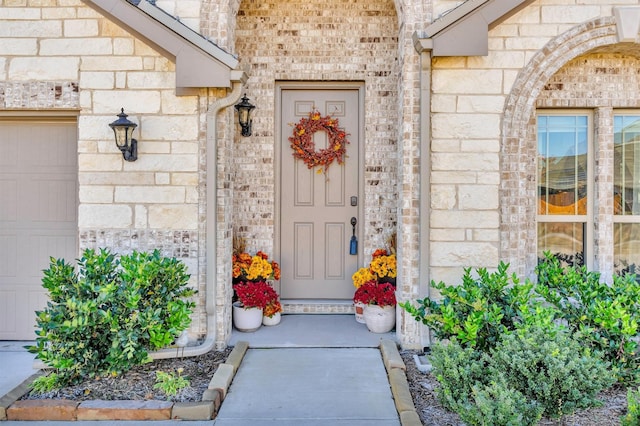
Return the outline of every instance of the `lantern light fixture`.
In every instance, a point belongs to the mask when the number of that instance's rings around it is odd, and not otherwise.
[[[251,111],[256,107],[250,103],[245,94],[239,103],[234,106],[238,113],[238,120],[241,127],[241,136],[246,137],[251,136],[251,124],[252,126]]]
[[[123,158],[127,161],[134,162],[137,158],[137,140],[131,137],[137,125],[127,119],[128,115],[124,113],[124,108],[122,108],[117,120],[108,125],[114,130],[115,140],[117,146],[123,154]]]

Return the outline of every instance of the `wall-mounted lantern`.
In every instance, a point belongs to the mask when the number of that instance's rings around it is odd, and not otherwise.
[[[241,102],[235,105],[235,108],[238,112],[238,120],[242,130],[241,135],[245,137],[251,136],[251,124],[252,126],[251,111],[256,107],[251,104],[245,94],[241,100]]]
[[[128,115],[124,113],[124,109],[122,108],[117,120],[108,125],[113,129],[115,136],[115,141],[117,146],[123,154],[123,158],[127,161],[135,161],[137,158],[137,140],[131,137],[137,125],[127,119]]]

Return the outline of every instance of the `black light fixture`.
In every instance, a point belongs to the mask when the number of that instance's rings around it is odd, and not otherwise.
[[[124,109],[122,108],[117,120],[108,125],[113,129],[115,136],[115,141],[117,146],[123,154],[123,158],[127,161],[135,161],[137,158],[137,140],[131,137],[133,132],[137,125],[127,119],[128,115],[124,113]]]
[[[252,123],[251,116],[251,111],[256,107],[250,103],[245,93],[240,103],[236,104],[235,108],[238,112],[238,120],[241,127],[242,128],[241,135],[245,137],[251,136],[251,127]]]

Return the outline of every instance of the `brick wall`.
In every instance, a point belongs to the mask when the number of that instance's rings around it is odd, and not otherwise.
[[[235,141],[234,200],[239,234],[245,238],[251,251],[260,249],[272,252],[274,237],[274,183],[275,85],[277,81],[365,81],[365,174],[364,178],[365,190],[364,210],[366,214],[364,244],[366,257],[384,242],[384,236],[395,230],[397,205],[398,77],[398,29],[395,8],[390,0],[376,0],[363,3],[336,1],[329,4],[321,0],[284,2],[274,0],[265,2],[243,2],[237,16],[235,49],[250,76],[245,90],[256,105],[253,122],[254,134],[248,138],[239,138]]]

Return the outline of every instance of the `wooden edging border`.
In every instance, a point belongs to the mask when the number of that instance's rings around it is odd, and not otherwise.
[[[235,345],[226,361],[218,366],[200,402],[139,401],[127,400],[103,401],[99,400],[91,401],[49,400],[27,400],[19,401],[20,397],[27,393],[32,382],[44,373],[39,371],[26,380],[0,399],[0,420],[53,420],[64,421],[87,420],[169,420],[173,419],[188,420],[211,420],[216,416],[232,381],[249,347],[248,343],[241,341]]]

